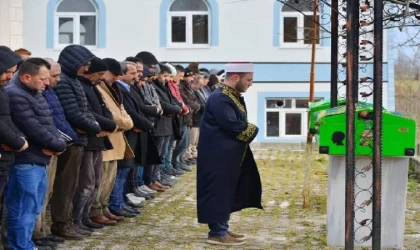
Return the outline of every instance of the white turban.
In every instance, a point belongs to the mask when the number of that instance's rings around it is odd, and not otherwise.
[[[225,65],[226,74],[227,73],[253,73],[254,71],[254,64],[250,63],[229,63]]]

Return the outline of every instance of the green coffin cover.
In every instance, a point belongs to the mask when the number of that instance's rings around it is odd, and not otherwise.
[[[415,152],[416,128],[416,122],[412,119],[405,116],[399,113],[383,109],[382,130],[382,155],[390,157],[413,156]],[[317,133],[315,136],[319,143],[319,150],[321,154],[338,155],[345,155],[346,149],[346,106],[339,106],[331,109],[318,111],[314,115]],[[356,131],[355,135],[356,155],[363,156],[368,156],[373,155],[373,133],[372,129],[373,125],[373,105],[369,103],[357,103],[356,108],[355,127]]]

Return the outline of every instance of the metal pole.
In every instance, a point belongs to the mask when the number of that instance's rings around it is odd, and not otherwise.
[[[317,41],[319,41],[318,36],[318,0],[314,0],[313,15],[314,24],[313,22],[312,43],[311,67],[310,76],[310,80],[309,101],[310,103],[314,102],[314,95],[315,73],[315,63],[316,49]],[[308,112],[308,127],[306,149],[306,164],[304,176],[303,197],[303,208],[307,208],[309,206],[310,188],[311,184],[310,183],[310,177],[312,146],[313,135],[310,133],[309,128],[310,112]]]
[[[331,83],[330,88],[330,104],[331,108],[332,108],[337,106],[338,88],[338,24],[339,26],[338,19],[338,0],[332,0],[331,5],[331,75],[330,79]]]
[[[373,169],[373,202],[372,206],[373,211],[372,246],[372,250],[380,250],[381,246],[381,206],[382,170],[382,104],[383,86],[382,82],[383,40],[383,0],[375,0],[374,3],[374,75],[373,98],[374,106],[373,135],[373,163],[372,161]]]
[[[359,27],[358,23],[359,17],[359,1],[347,1],[347,58],[347,78],[346,93],[347,97],[346,110],[346,116],[347,120],[346,125],[346,181],[345,192],[346,190],[345,212],[345,249],[347,250],[354,249],[354,210],[355,164],[355,104],[357,101],[355,97],[358,89],[354,85],[358,85],[358,51]]]

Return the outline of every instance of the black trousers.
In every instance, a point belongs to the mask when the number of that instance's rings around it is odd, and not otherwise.
[[[98,191],[102,176],[103,169],[102,166],[102,151],[84,151],[83,154],[81,163],[80,174],[76,191],[73,200],[73,209],[72,218],[75,223],[80,223],[81,220],[89,218],[91,207],[96,196]]]

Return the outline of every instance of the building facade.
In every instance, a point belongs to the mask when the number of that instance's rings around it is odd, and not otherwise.
[[[0,43],[9,45],[15,48],[23,46],[37,56],[57,58],[62,48],[69,44],[81,44],[89,48],[99,57],[112,57],[118,60],[135,55],[141,51],[150,51],[161,61],[165,61],[187,65],[191,61],[199,62],[201,67],[221,69],[226,62],[237,61],[250,61],[256,64],[254,84],[245,95],[249,112],[249,120],[259,126],[260,132],[256,140],[262,143],[296,143],[305,141],[307,119],[306,108],[308,104],[310,71],[312,19],[307,17],[276,0],[241,1],[233,0],[27,0],[0,0]],[[330,28],[329,20],[323,15],[331,12],[327,5],[320,8],[321,24],[325,23],[324,28],[319,30],[316,52],[315,95],[316,99],[330,98],[330,40],[328,32]],[[392,32],[385,32],[384,48],[384,106],[393,110],[395,105],[394,96],[394,52],[392,48]],[[286,105],[280,109],[275,103],[279,100],[284,100]],[[373,67],[369,63],[366,68],[368,74],[372,75]],[[3,6],[8,6],[10,11],[7,15]],[[313,15],[309,8],[305,14]],[[11,21],[2,22],[5,18]]]

